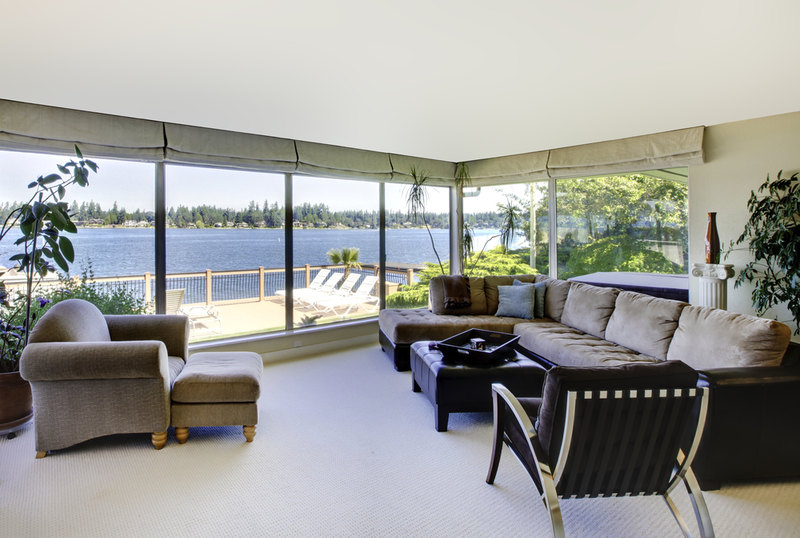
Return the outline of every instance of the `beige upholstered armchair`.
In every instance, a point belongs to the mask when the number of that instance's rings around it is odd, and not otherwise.
[[[64,448],[94,438],[111,434],[150,432],[155,449],[163,448],[170,419],[170,387],[188,357],[189,322],[187,317],[178,315],[105,316],[92,304],[77,298],[55,304],[37,323],[21,358],[20,374],[31,383],[34,400],[34,418],[37,458],[45,457],[48,451]]]

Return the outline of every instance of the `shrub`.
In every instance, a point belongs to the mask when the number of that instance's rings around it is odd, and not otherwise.
[[[589,244],[575,248],[571,253],[566,265],[566,272],[559,277],[565,278],[603,271],[668,273],[669,274],[680,273],[681,267],[670,261],[659,252],[648,249],[646,243],[626,235],[619,235],[596,240]]]

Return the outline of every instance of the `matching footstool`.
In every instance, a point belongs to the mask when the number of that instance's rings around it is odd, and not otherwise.
[[[186,442],[191,427],[242,425],[246,441],[251,443],[255,435],[255,426],[257,422],[257,401],[260,395],[260,380],[263,369],[263,362],[260,355],[250,352],[205,352],[192,354],[173,384],[171,396],[171,423],[175,427],[176,439],[182,444]]]

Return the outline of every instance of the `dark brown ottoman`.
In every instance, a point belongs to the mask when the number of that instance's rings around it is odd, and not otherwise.
[[[423,391],[433,405],[436,431],[446,432],[450,412],[483,412],[492,410],[491,383],[502,383],[516,395],[527,397],[540,397],[546,367],[518,352],[511,359],[488,366],[474,366],[445,361],[440,351],[429,349],[429,341],[422,341],[411,344],[410,355],[410,364],[412,372],[412,391],[417,392]]]
[[[186,442],[191,427],[242,425],[245,438],[249,442],[253,441],[257,419],[257,401],[260,395],[260,380],[263,368],[263,361],[259,354],[248,352],[204,352],[191,355],[173,385],[171,396],[171,423],[175,427],[176,439],[182,444]]]

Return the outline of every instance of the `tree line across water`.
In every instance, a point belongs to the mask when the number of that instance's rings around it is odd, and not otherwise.
[[[222,208],[213,205],[185,206],[170,207],[167,212],[168,226],[180,228],[232,227],[257,228],[282,228],[285,222],[285,212],[281,204],[266,200],[260,205],[252,200],[246,209]],[[317,204],[303,203],[293,208],[293,219],[295,227],[312,228],[342,227],[347,228],[377,228],[379,224],[379,214],[377,210],[333,210],[323,203]],[[155,216],[154,211],[129,210],[114,202],[111,208],[105,209],[95,201],[78,203],[73,201],[70,206],[73,221],[80,226],[154,226]],[[391,228],[416,227],[424,225],[420,217],[414,218],[404,211],[386,211],[387,226]],[[488,211],[466,215],[467,223],[475,227],[488,228],[498,228],[503,220],[498,213]],[[449,213],[426,213],[425,218],[431,228],[449,228]],[[20,202],[6,202],[0,205],[0,219],[5,219],[12,209],[19,206]]]

